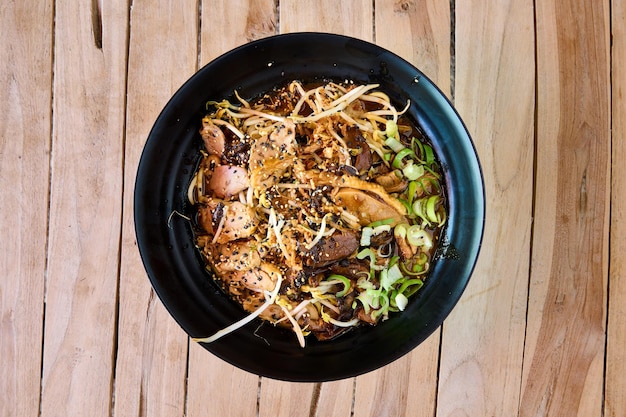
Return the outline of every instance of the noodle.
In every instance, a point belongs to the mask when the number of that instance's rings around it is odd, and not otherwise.
[[[302,347],[308,333],[320,340],[329,340],[354,327],[366,324],[373,325],[406,308],[411,296],[423,285],[446,217],[446,202],[441,171],[431,146],[419,129],[404,116],[409,104],[399,112],[376,84],[326,83],[310,87],[297,80],[283,87],[248,101],[235,92],[234,104],[226,100],[209,102],[200,133],[205,145],[200,164],[187,192],[188,198],[197,208],[196,243],[217,283],[251,315],[294,330]],[[219,337],[241,326],[233,325],[219,333]],[[207,342],[217,337],[198,339]]]

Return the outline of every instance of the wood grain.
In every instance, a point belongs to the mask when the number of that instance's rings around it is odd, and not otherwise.
[[[523,348],[532,214],[533,177],[534,92],[534,43],[532,1],[520,0],[477,2],[457,0],[455,12],[455,103],[474,140],[483,169],[486,193],[486,228],[479,260],[466,291],[448,319],[444,322],[437,412],[437,416],[517,416]]]
[[[213,416],[217,417],[258,415],[257,399],[260,378],[226,363],[208,352],[193,341],[189,353],[187,416]],[[212,1],[202,1],[201,18],[201,48],[199,52],[201,66],[204,65],[212,59],[236,47],[257,39],[275,34],[277,9],[274,0],[252,1],[237,0],[232,2]],[[211,395],[209,401],[206,392],[223,392],[223,395]],[[221,36],[214,36],[217,32]]]
[[[289,417],[306,417],[310,415],[310,410],[316,408],[314,392],[316,384],[310,383],[293,383],[275,380],[268,378],[262,378],[261,383],[261,389],[259,405],[259,417],[276,417],[280,416]]]
[[[626,250],[626,143],[626,2],[622,0],[453,0],[232,0],[59,1],[7,0],[0,7],[0,221],[1,236],[0,273],[0,416],[357,416],[540,416],[621,417],[626,415],[626,265],[622,255]],[[487,193],[487,224],[479,263],[463,298],[440,330],[411,353],[381,369],[359,377],[319,384],[289,383],[256,376],[229,365],[188,340],[152,290],[137,251],[133,220],[133,190],[138,160],[150,128],[172,93],[201,66],[228,49],[265,36],[296,31],[334,32],[372,41],[401,55],[421,69],[451,97],[473,137],[481,160]]]
[[[0,202],[0,227],[3,247],[0,253],[0,390],[2,397],[0,408],[0,416],[24,416],[37,415],[39,410],[43,323],[43,316],[49,193],[49,158],[51,134],[52,48],[52,29],[53,15],[51,1],[34,1],[4,3],[0,9],[0,111],[0,188],[2,195]],[[30,19],[31,14],[38,15],[37,21]]]
[[[345,380],[333,381],[319,384],[319,396],[314,399],[311,409],[310,415],[322,417],[331,416],[349,416],[356,415],[353,403],[354,399],[355,378],[343,379]]]
[[[373,10],[371,2],[359,0],[346,0],[339,2],[332,0],[313,0],[304,2],[296,0],[280,0],[280,10],[279,29],[281,33],[310,31],[317,32],[329,32],[351,36],[368,41],[373,41]],[[351,18],[346,19],[347,15]]]
[[[537,28],[537,173],[536,203],[527,335],[524,358],[523,390],[520,405],[520,416],[582,416],[601,415],[602,403],[608,261],[608,234],[610,138],[609,25],[608,3],[574,1],[543,1],[536,10]]]
[[[165,309],[151,287],[138,253],[133,220],[133,191],[138,162],[150,129],[165,104],[182,83],[195,72],[197,65],[197,10],[195,1],[154,0],[134,3],[130,17],[130,28],[128,52],[127,113],[124,170],[124,208],[119,293],[119,327],[115,390],[115,416],[180,416],[185,414],[188,339],[186,335]]]
[[[626,142],[622,139],[626,138],[626,2],[622,0],[613,0],[611,9],[612,17],[612,158],[611,215],[610,245],[609,298],[607,341],[604,415],[608,417],[618,417],[626,415],[626,374],[622,367],[626,360],[626,261],[624,257],[626,250],[626,166],[620,162],[626,160]]]
[[[239,369],[211,354],[195,342],[190,342],[189,358],[187,407],[186,416],[191,417],[223,417],[254,416],[258,415],[258,391],[261,378],[251,373]]]
[[[251,41],[277,34],[277,18],[278,12],[275,0],[259,0],[255,1],[245,0],[235,0],[226,2],[219,0],[206,0],[201,2],[201,38],[200,61],[201,67],[218,56],[236,47]]]
[[[53,100],[53,128],[49,247],[48,254],[41,415],[96,415],[110,412],[113,365],[122,191],[122,154],[125,98],[124,94],[126,51],[127,4],[108,4],[101,10],[102,24],[101,44],[94,40],[91,3],[57,2],[55,6],[55,46]]]
[[[364,416],[435,416],[439,343],[439,332],[435,332],[435,337],[432,337],[408,354],[386,366],[370,373],[357,377],[356,382],[354,409],[355,415]]]

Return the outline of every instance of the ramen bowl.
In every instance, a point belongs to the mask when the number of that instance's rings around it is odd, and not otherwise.
[[[157,119],[149,135],[139,163],[135,186],[134,209],[137,243],[147,274],[156,293],[171,315],[192,338],[206,337],[247,316],[240,306],[228,297],[214,281],[194,243],[193,217],[195,209],[187,199],[187,190],[199,160],[202,141],[199,132],[207,101],[233,97],[234,89],[242,97],[255,97],[294,80],[313,82],[350,80],[362,83],[375,83],[396,103],[411,102],[406,114],[420,126],[432,144],[442,168],[447,195],[448,217],[426,284],[411,300],[403,312],[391,314],[389,319],[374,326],[360,326],[330,341],[318,341],[309,337],[305,347],[300,347],[291,331],[256,319],[245,326],[211,343],[201,343],[208,351],[237,367],[255,374],[282,380],[316,382],[347,378],[368,372],[392,362],[415,348],[439,327],[458,301],[472,274],[481,246],[485,215],[484,186],[479,162],[470,136],[458,114],[442,92],[418,69],[400,57],[374,44],[344,36],[318,33],[295,33],[274,36],[249,43],[224,54],[199,70],[174,94]]]

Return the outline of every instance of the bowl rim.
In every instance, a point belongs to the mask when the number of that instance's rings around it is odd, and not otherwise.
[[[474,204],[477,211],[472,219],[476,223],[473,228],[473,253],[465,269],[465,275],[456,287],[447,296],[446,305],[430,323],[430,328],[421,330],[419,337],[410,337],[403,347],[389,352],[385,356],[371,363],[328,371],[321,367],[318,374],[313,375],[286,368],[278,369],[248,362],[244,363],[232,355],[232,345],[241,345],[250,341],[240,335],[247,332],[241,330],[231,336],[203,347],[222,359],[242,369],[259,375],[277,379],[306,382],[320,382],[356,376],[386,365],[407,353],[432,334],[442,323],[457,303],[474,271],[483,242],[486,214],[486,204],[483,172],[474,143],[465,124],[449,99],[432,81],[417,68],[404,59],[384,48],[370,42],[348,36],[321,32],[295,32],[267,37],[241,45],[221,55],[205,65],[194,74],[174,93],[157,118],[148,136],[138,164],[134,195],[135,231],[138,249],[152,287],[170,314],[188,334],[194,333],[189,324],[189,319],[180,310],[180,303],[171,302],[174,297],[186,294],[168,294],[158,270],[163,264],[158,262],[149,254],[152,243],[148,237],[147,228],[155,225],[145,221],[145,195],[150,190],[146,181],[145,167],[150,166],[148,161],[157,151],[153,145],[162,135],[162,131],[173,124],[172,117],[180,114],[181,97],[196,89],[201,79],[218,67],[249,51],[274,48],[271,44],[285,44],[338,43],[344,47],[355,48],[357,56],[375,51],[387,61],[393,60],[393,64],[413,73],[416,78],[415,84],[426,87],[453,120],[464,139],[463,148],[472,161],[471,175],[478,192]],[[313,363],[332,362],[329,358],[334,354],[330,348],[335,341],[329,341],[326,346],[313,353]],[[311,353],[306,349],[294,354],[289,347],[279,343],[274,347],[279,351],[278,356],[293,357],[295,361]],[[357,348],[349,343],[341,346],[340,356],[345,357],[348,351]],[[293,339],[288,344],[300,349]],[[371,339],[364,338],[367,343],[373,343]],[[272,60],[266,63],[271,68]],[[444,253],[439,256],[454,256]]]

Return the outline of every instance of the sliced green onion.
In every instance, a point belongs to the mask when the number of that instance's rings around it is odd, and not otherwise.
[[[379,301],[379,296],[380,292],[376,290],[371,289],[367,289],[359,294],[356,298],[363,305],[365,313],[369,314],[371,308],[378,308],[380,304]]]
[[[431,165],[435,162],[434,153],[432,147],[428,145],[424,144],[423,143],[424,157],[424,161],[427,165]]]
[[[408,217],[409,215],[411,218],[414,213],[413,214],[413,209],[412,204],[408,201],[404,199],[400,198],[398,198],[398,201],[406,208]]]
[[[391,225],[394,221],[394,219],[392,218],[386,218],[388,219],[384,219],[373,222],[367,226],[373,228],[374,228],[378,226],[387,225]]]
[[[432,239],[429,233],[418,225],[413,225],[408,228],[406,236],[407,237],[407,241],[411,246],[418,247],[424,247],[428,249],[432,247],[433,245]]]
[[[425,193],[429,193],[427,189],[427,187],[426,183],[430,183],[432,188],[433,188],[438,192],[439,192],[441,188],[438,179],[427,176],[419,180],[419,184],[424,192]],[[432,175],[432,170],[431,170],[427,167],[424,168],[429,171]]]
[[[389,305],[389,298],[387,294],[388,293],[382,292],[378,298],[379,302],[380,302],[380,306],[377,310],[372,313],[373,318],[378,318],[379,316],[383,316],[383,319],[387,317],[388,313]]]
[[[441,178],[440,177],[440,174],[439,174],[429,167],[430,166],[424,165],[425,170],[426,170],[431,174],[437,179]]]
[[[429,225],[432,223],[436,223],[440,226],[446,220],[441,217],[437,212],[437,204],[441,199],[439,195],[432,195],[434,196],[425,197],[414,202],[412,207],[415,214],[420,217]]]
[[[346,277],[342,275],[336,274],[332,274],[325,280],[329,281],[333,281],[338,280],[339,282],[340,280],[343,285],[343,290],[340,291],[336,293],[337,298],[338,297],[342,297],[346,295],[350,289],[351,284],[350,280]]]
[[[381,286],[382,289],[387,290],[389,289],[389,286],[388,281],[389,283],[388,274],[388,269],[384,268],[386,269],[381,270],[379,276],[379,278]]]
[[[406,233],[409,226],[405,223],[399,223],[394,229],[394,236],[397,238],[403,239],[406,237]]]
[[[439,201],[440,199],[439,195],[434,195],[430,197],[429,197],[426,203],[426,214],[431,221],[433,222],[437,222],[438,218],[436,211],[436,205]]]
[[[383,224],[385,225],[379,225],[373,228],[373,235],[375,236],[385,232],[389,232],[391,230],[391,226],[387,224]]]
[[[411,181],[417,180],[419,177],[423,176],[425,171],[423,166],[421,165],[417,165],[412,163],[408,163],[402,170],[403,173],[406,178]]]
[[[426,271],[425,266],[422,264],[415,264],[412,268],[404,263],[400,264],[401,269],[405,275],[410,276],[416,276],[423,275]]]
[[[402,161],[405,157],[410,156],[414,157],[415,153],[411,149],[407,148],[404,148],[398,152],[397,153],[392,162],[392,166],[399,169],[403,167],[403,165]]]
[[[398,293],[403,294],[408,297],[413,294],[423,286],[423,281],[420,279],[415,278],[417,279],[412,279],[404,281],[398,290]],[[415,288],[410,288],[413,290],[408,293],[406,293],[407,289],[409,289],[409,287],[417,287]]]
[[[360,245],[361,246],[369,246],[371,243],[371,238],[373,234],[373,230],[375,230],[371,227],[363,227],[361,232]]]
[[[385,291],[389,291],[394,284],[403,277],[403,275],[398,265],[394,264],[393,266],[388,269],[381,270],[380,278],[381,286]]]
[[[385,134],[389,137],[397,137],[399,133],[397,124],[392,120],[387,120]]]
[[[404,149],[406,149],[404,145],[394,137],[389,137],[384,141],[385,145],[397,153],[403,150]]]
[[[375,252],[370,248],[366,248],[362,250],[356,255],[357,259],[361,260],[367,258],[371,259],[370,260],[370,268],[374,270],[381,270],[385,267],[384,266],[376,264],[376,260],[377,260]]]
[[[408,299],[404,294],[400,293],[398,293],[394,298],[396,306],[400,311],[404,311],[408,303]]]
[[[408,202],[411,206],[412,204],[416,194],[418,185],[420,185],[421,184],[416,181],[411,181],[410,183],[409,181],[408,192]]]

